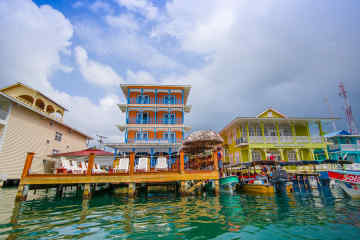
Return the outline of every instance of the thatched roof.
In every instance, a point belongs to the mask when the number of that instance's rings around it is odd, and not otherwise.
[[[219,134],[218,135],[215,131],[209,130],[202,130],[191,133],[183,142],[182,150],[187,153],[192,153],[194,154],[203,152],[207,150],[211,150],[217,147],[218,145],[223,143],[224,141]]]
[[[183,144],[186,145],[193,145],[202,144],[213,145],[222,144],[224,141],[220,135],[214,131],[210,130],[200,130],[192,133],[184,140]]]

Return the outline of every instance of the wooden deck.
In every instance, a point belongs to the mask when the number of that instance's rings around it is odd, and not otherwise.
[[[219,179],[219,172],[216,170],[192,170],[186,171],[186,169],[183,173],[177,172],[147,172],[135,173],[131,175],[126,173],[102,174],[94,174],[90,175],[80,174],[32,174],[22,177],[22,184],[36,185],[37,184],[76,184],[99,183],[162,183],[179,181],[200,180],[215,180]]]

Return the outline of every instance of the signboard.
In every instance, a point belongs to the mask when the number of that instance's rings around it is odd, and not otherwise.
[[[360,175],[350,174],[346,174],[335,172],[329,171],[329,177],[333,179],[335,179],[341,181],[357,184],[360,184]]]

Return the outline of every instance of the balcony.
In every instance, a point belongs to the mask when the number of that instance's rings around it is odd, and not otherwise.
[[[134,97],[129,99],[129,104],[157,104],[174,105],[179,105],[183,104],[182,100],[180,99],[174,99],[158,98],[155,102],[155,98],[136,98]]]
[[[322,143],[323,138],[320,136],[311,136],[311,142],[314,143]]]
[[[265,139],[266,143],[278,143],[279,139],[278,136],[265,136]]]
[[[156,119],[143,119],[129,118],[128,120],[128,124],[175,124],[179,125],[184,123],[183,122],[181,118],[173,119],[157,119],[157,121],[154,120]]]
[[[249,136],[249,142],[252,143],[263,143],[264,141],[264,140],[263,136]]]
[[[307,136],[296,136],[296,142],[301,143],[309,143],[309,137]]]
[[[247,144],[248,142],[247,138],[245,137],[239,137],[241,138],[237,138],[235,141],[236,145]]]
[[[294,142],[294,137],[292,136],[280,136],[280,143],[290,143]]]
[[[171,139],[128,139],[128,143],[143,144],[172,144],[181,143],[182,141],[182,140],[175,138]]]
[[[341,144],[340,146],[343,152],[344,151],[360,151],[360,145],[356,144]]]

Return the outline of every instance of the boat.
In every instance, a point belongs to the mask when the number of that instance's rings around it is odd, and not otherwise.
[[[330,178],[335,180],[337,185],[353,198],[360,198],[360,171],[339,170],[334,170],[328,172]]]
[[[239,182],[239,180],[237,176],[227,176],[225,177],[221,177],[219,183],[220,181],[220,192],[230,193],[231,194],[236,190],[236,186]]]

